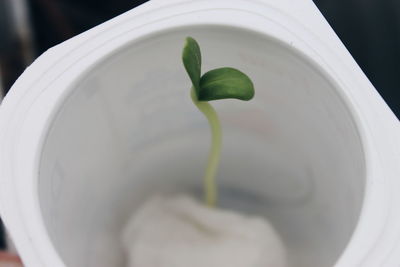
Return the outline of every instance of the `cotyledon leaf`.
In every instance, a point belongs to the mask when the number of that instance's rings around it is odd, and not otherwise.
[[[199,101],[208,101],[222,99],[233,98],[243,100],[249,100],[253,98],[254,94],[254,87],[252,82],[248,76],[242,72],[236,69],[228,67],[223,67],[225,68],[220,68],[209,71],[202,76],[200,80],[200,88],[198,96]]]
[[[182,54],[182,58],[184,66],[191,80],[196,93],[196,95],[199,101],[207,101],[231,98],[243,100],[249,100],[253,98],[254,94],[254,87],[252,82],[248,76],[242,72],[236,69],[228,67],[214,69],[209,71],[202,76],[201,75],[201,65],[202,63],[200,47],[196,40],[191,37],[187,37],[185,43]]]
[[[192,82],[193,86],[195,90],[198,97],[200,89],[201,65],[201,55],[200,48],[196,40],[191,37],[187,37],[185,41],[185,43],[182,54],[182,58],[183,64]]]

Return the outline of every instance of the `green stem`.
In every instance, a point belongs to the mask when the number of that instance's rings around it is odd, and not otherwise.
[[[204,185],[205,201],[207,205],[212,207],[216,205],[217,199],[217,186],[215,178],[220,159],[222,140],[221,128],[219,119],[217,114],[215,110],[208,102],[204,102],[198,101],[194,88],[191,89],[191,95],[193,102],[197,107],[206,117],[211,128],[212,140],[208,158],[207,166],[204,178]]]

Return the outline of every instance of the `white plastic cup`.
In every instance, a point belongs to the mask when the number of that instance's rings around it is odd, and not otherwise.
[[[288,251],[290,267],[325,266],[393,266],[399,262],[397,239],[400,231],[399,212],[394,209],[399,197],[391,194],[398,188],[399,132],[398,122],[311,3],[270,3],[266,1],[236,1],[178,1],[149,3],[66,42],[45,53],[22,75],[6,98],[0,110],[0,210],[27,267],[82,266],[93,267],[124,266],[125,262],[120,236],[125,222],[145,198],[156,193],[199,192],[209,144],[209,131],[207,123],[189,100],[190,82],[182,66],[180,55],[185,37],[189,35],[199,40],[203,53],[203,71],[222,66],[232,66],[248,74],[255,83],[256,96],[250,103],[232,100],[213,102],[222,120],[224,139],[222,157],[218,178],[222,194],[221,205],[266,216],[279,232]],[[301,15],[294,12],[296,6],[305,8]],[[315,27],[317,20],[322,26]]]

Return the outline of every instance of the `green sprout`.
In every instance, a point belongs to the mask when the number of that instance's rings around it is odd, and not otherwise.
[[[228,67],[219,68],[211,70],[201,76],[201,64],[202,62],[200,48],[196,40],[187,36],[182,55],[183,64],[192,82],[191,95],[193,102],[197,107],[206,117],[210,126],[212,135],[211,148],[209,153],[206,171],[204,177],[204,183],[205,201],[208,206],[215,206],[218,198],[215,177],[220,159],[222,140],[221,125],[217,114],[215,110],[207,101],[226,99],[230,98],[248,101],[254,97],[254,87],[252,82],[248,76],[242,72],[236,69]]]

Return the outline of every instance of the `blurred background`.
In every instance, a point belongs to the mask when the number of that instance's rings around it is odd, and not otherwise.
[[[0,98],[4,96],[21,73],[37,57],[49,48],[57,44],[137,6],[147,1],[123,0],[105,0],[101,1],[91,0],[0,0]],[[400,0],[313,0],[376,88],[397,116],[400,118]],[[6,248],[6,242],[3,228],[0,220],[0,250]]]

